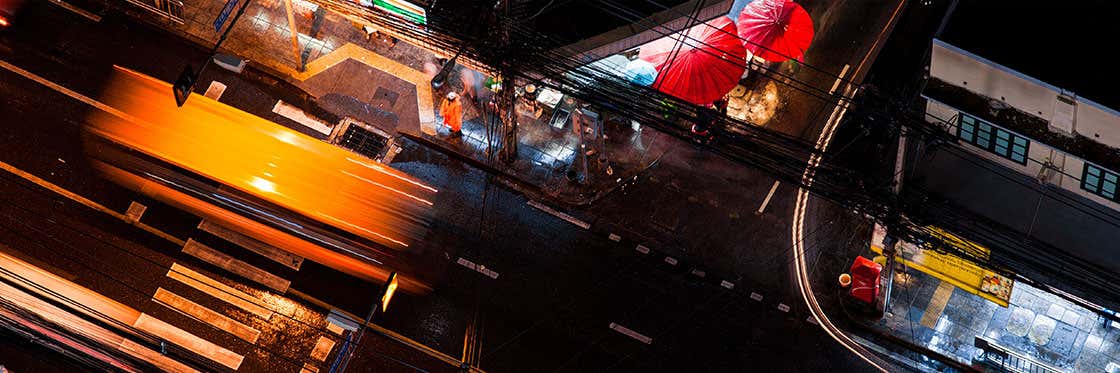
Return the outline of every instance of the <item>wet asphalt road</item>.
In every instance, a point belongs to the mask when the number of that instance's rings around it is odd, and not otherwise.
[[[757,246],[755,255],[735,259],[736,264],[713,272],[740,271],[754,276],[732,291],[688,273],[688,267],[667,265],[661,257],[640,254],[629,242],[618,243],[531,208],[523,197],[488,181],[488,176],[444,155],[408,142],[392,164],[440,189],[435,218],[426,249],[443,251],[448,261],[443,281],[434,293],[425,297],[397,296],[381,324],[454,357],[463,356],[464,345],[478,345],[472,362],[491,372],[558,371],[749,371],[775,367],[798,371],[857,371],[866,369],[798,313],[779,265],[741,267],[764,257],[782,255],[769,244]],[[5,173],[0,184],[9,203],[0,213],[5,218],[0,239],[87,282],[82,284],[187,326],[193,322],[148,301],[156,286],[177,287],[161,277],[172,260],[190,261],[169,244],[24,183]],[[81,92],[94,92],[98,88],[97,71],[117,62],[169,81],[184,58],[199,58],[198,51],[164,35],[133,26],[123,29],[113,17],[94,26],[46,5],[33,14],[57,26],[6,36],[2,58]],[[94,176],[82,160],[75,131],[86,106],[6,71],[0,71],[2,160],[122,212],[136,196]],[[364,314],[373,300],[373,286],[312,265],[297,273],[283,272],[257,259],[238,256],[294,281],[293,287],[354,313]],[[292,340],[280,339],[276,348],[259,349],[259,363],[246,363],[242,370],[258,372],[306,355],[306,340],[317,328],[296,322],[263,325]],[[228,104],[253,110],[270,107],[268,93],[220,70],[200,79],[202,88],[214,78],[230,86]],[[665,213],[632,210],[634,205],[672,203],[670,196],[656,203],[643,202],[641,193],[620,194],[616,216],[604,214],[599,222],[620,225],[672,218]],[[173,233],[189,235],[196,220],[172,209],[151,203],[151,223]],[[373,368],[376,360],[404,371],[412,369],[374,352],[378,338],[367,338],[362,362],[351,369]],[[196,324],[187,330],[234,347],[241,342]],[[462,257],[498,272],[497,280],[453,263]],[[774,246],[789,234],[777,217],[763,215],[756,221],[774,225]],[[747,174],[753,202],[773,181]],[[653,339],[648,345],[609,328],[613,322]],[[704,262],[721,263],[720,253],[714,249],[704,256]],[[795,306],[792,314],[779,311],[774,306],[781,301]],[[692,220],[707,219],[705,214],[722,213],[696,208]],[[767,225],[753,229],[759,240],[769,236]],[[669,180],[679,171],[666,166],[660,180]],[[253,288],[231,277],[225,280],[249,291]],[[751,292],[764,294],[763,302],[750,299]],[[750,210],[747,201],[735,210]],[[214,269],[214,276],[233,277]],[[718,239],[750,239],[740,235]],[[194,289],[173,289],[188,294]]]

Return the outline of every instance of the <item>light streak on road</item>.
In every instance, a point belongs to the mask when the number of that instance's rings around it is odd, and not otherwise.
[[[835,326],[821,308],[813,292],[805,257],[804,236],[804,222],[810,193],[804,188],[799,188],[796,199],[792,228],[793,253],[795,266],[795,275],[799,291],[817,324],[831,337],[858,357],[879,371],[887,372],[886,364]],[[847,105],[843,105],[843,100],[835,106],[815,145],[816,152],[808,160],[802,179],[803,185],[808,186],[812,184],[815,173],[847,110]],[[846,84],[842,97],[849,100],[859,90],[852,84],[858,79],[862,79],[861,75],[868,62],[893,26],[907,0],[901,0],[875,41],[857,66],[850,82]],[[843,80],[846,68],[836,82]]]

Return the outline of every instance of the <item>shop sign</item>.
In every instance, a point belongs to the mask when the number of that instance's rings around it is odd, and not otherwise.
[[[373,0],[373,6],[384,11],[398,15],[406,19],[419,24],[427,25],[426,12],[423,7],[401,0]]]
[[[950,283],[957,287],[991,301],[1007,308],[1014,283],[1013,280],[980,265],[951,254],[940,253],[930,248],[922,247],[908,242],[900,241],[897,246],[898,255],[897,259],[908,266]],[[928,227],[927,230],[947,243],[986,259],[990,252],[987,248],[961,238],[935,227]],[[885,234],[885,228],[876,224],[873,235],[871,249],[881,255]]]

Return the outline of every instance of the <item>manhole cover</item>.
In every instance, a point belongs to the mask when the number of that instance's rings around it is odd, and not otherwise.
[[[390,106],[394,106],[399,98],[400,94],[396,92],[386,89],[382,87],[378,87],[375,92],[374,96],[374,100],[383,100],[387,102]]]

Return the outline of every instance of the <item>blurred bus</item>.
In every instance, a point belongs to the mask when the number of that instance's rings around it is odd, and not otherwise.
[[[270,245],[343,272],[371,281],[384,281],[393,270],[401,273],[401,288],[412,293],[427,293],[436,276],[433,254],[419,247],[426,233],[436,190],[397,170],[200,95],[193,94],[183,107],[176,107],[170,84],[118,66],[97,100],[111,107],[91,113],[84,134],[86,150],[96,168],[111,180],[123,186]]]

